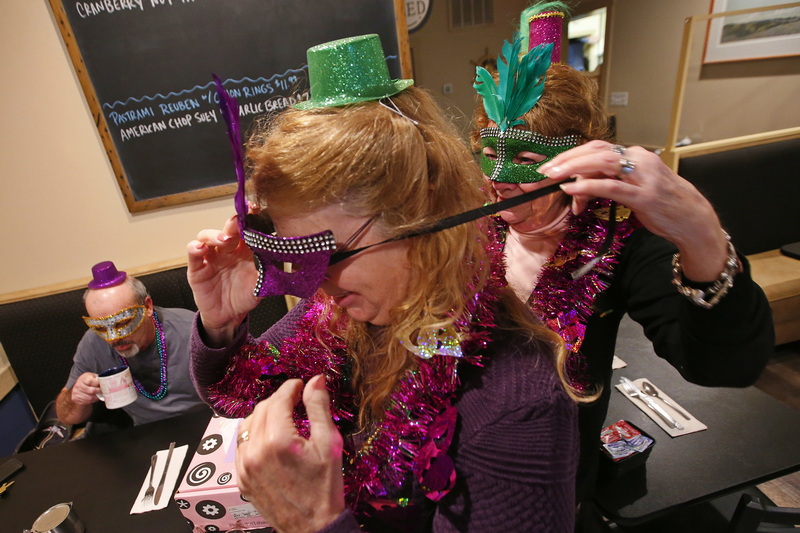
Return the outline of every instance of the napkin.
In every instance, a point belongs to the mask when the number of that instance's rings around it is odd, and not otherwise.
[[[159,500],[156,503],[154,498],[147,502],[142,501],[145,493],[150,484],[150,480],[149,459],[148,462],[148,469],[145,474],[145,478],[139,492],[131,509],[130,514],[138,514],[155,510],[165,508],[172,498],[180,473],[185,458],[188,450],[188,445],[182,445],[174,448],[165,480],[163,490]],[[168,449],[157,451],[157,459],[152,477],[154,485],[157,488],[166,464],[168,453]]]
[[[638,407],[672,437],[680,436],[700,431],[707,429],[707,426],[698,420],[687,410],[677,402],[661,390],[653,381],[646,378],[639,378],[641,379],[631,380],[640,390],[643,390],[642,382],[647,381],[653,386],[661,397],[676,405],[691,418],[688,420],[678,413],[670,406],[666,404],[658,398],[652,398],[654,402],[664,408],[666,412],[682,425],[684,429],[680,430],[671,427],[661,419],[659,415],[647,406],[643,401],[638,398],[634,398],[626,394],[620,383],[615,386],[621,393]]]
[[[627,366],[627,363],[616,355],[613,356],[612,365],[612,369],[614,370],[623,368]]]

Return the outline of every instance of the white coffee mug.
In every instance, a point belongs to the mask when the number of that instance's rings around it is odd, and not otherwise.
[[[101,393],[97,395],[99,399],[105,402],[107,408],[112,409],[120,408],[130,404],[136,400],[137,394],[130,369],[126,366],[119,366],[107,370],[98,374],[98,378],[100,385]]]

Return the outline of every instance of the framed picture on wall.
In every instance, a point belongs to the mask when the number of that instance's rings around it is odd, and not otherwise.
[[[709,22],[707,31],[703,63],[711,63],[737,61],[800,55],[800,2],[787,3],[783,0],[713,0],[711,11],[712,17]],[[734,12],[734,14],[722,16],[713,16],[713,14]]]

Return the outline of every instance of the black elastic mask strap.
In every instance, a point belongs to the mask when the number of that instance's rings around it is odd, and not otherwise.
[[[392,242],[437,232],[487,216],[495,214],[502,210],[514,207],[560,190],[560,182],[536,190],[527,192],[515,197],[504,200],[441,219],[426,227],[360,248],[332,253],[329,264],[332,265],[372,247]],[[573,177],[563,182],[575,181]]]
[[[613,200],[609,207],[609,222],[606,235],[601,247],[596,256],[584,265],[575,270],[570,274],[573,280],[580,278],[589,272],[609,251],[614,239],[616,228],[616,211],[617,203]]]

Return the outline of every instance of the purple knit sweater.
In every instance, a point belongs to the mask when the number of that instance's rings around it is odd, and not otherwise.
[[[578,451],[577,408],[563,390],[551,364],[513,333],[497,332],[491,346],[492,353],[485,368],[469,367],[461,373],[462,385],[460,394],[455,403],[459,416],[456,436],[448,453],[455,461],[457,476],[456,487],[434,506],[432,523],[416,524],[414,531],[453,532],[457,531],[506,532],[516,531],[556,533],[573,531],[575,511],[574,489]],[[247,322],[240,327],[232,345],[223,349],[211,349],[202,341],[200,321],[196,318],[192,336],[191,373],[199,394],[207,402],[208,387],[221,379],[230,356],[245,343],[253,341],[247,332]],[[278,344],[293,332],[293,324],[305,307],[302,302],[257,340]],[[323,533],[363,532],[353,515],[348,509],[324,529]],[[395,524],[373,529],[373,531],[407,531],[408,527]]]

